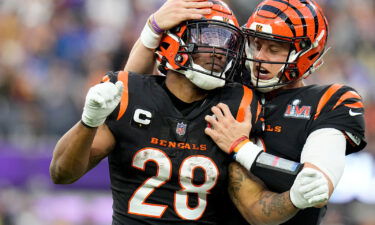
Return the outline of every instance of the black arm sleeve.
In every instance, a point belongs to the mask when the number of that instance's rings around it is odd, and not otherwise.
[[[270,190],[280,193],[290,190],[291,186],[292,186],[297,175],[303,168],[303,164],[282,158],[267,153],[262,151],[257,157],[255,161],[250,170],[250,172],[262,180]]]

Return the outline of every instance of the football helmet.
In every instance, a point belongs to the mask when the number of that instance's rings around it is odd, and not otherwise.
[[[292,82],[306,77],[320,67],[323,63],[322,57],[326,51],[326,45],[328,34],[328,24],[321,7],[311,0],[263,0],[256,8],[243,29],[247,40],[245,49],[246,55],[246,60],[245,64],[251,75],[251,82],[260,92],[268,92]],[[285,46],[285,43],[289,44],[289,51],[285,61],[268,61],[259,59],[255,54],[254,40],[260,40],[269,40],[277,42]],[[271,79],[260,79],[261,63],[274,64],[282,64],[279,74]],[[258,69],[254,70],[255,65]]]
[[[244,37],[237,20],[230,8],[222,0],[208,0],[213,2],[211,13],[198,20],[191,20],[183,22],[178,26],[164,33],[159,46],[156,50],[157,60],[159,63],[158,69],[165,74],[169,70],[173,70],[185,75],[189,80],[202,89],[209,90],[226,85],[224,81],[234,81],[236,75],[240,76],[236,71],[240,66],[243,51],[244,41]],[[194,59],[197,55],[202,53],[209,54],[209,62],[203,63],[206,65],[201,65]]]

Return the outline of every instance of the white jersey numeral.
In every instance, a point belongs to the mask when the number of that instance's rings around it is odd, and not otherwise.
[[[132,197],[130,198],[128,208],[128,213],[133,214],[142,215],[152,217],[161,217],[164,212],[168,206],[164,205],[160,205],[152,204],[145,203],[146,198],[157,188],[161,186],[169,180],[171,176],[171,162],[168,156],[163,152],[159,150],[155,149],[143,149],[134,154],[132,165],[137,168],[144,171],[146,166],[147,162],[152,161],[156,163],[158,167],[158,170],[156,176],[151,177],[144,182],[134,193]]]
[[[183,161],[180,168],[180,184],[182,188],[181,190],[176,192],[175,197],[175,209],[177,213],[181,218],[191,220],[195,220],[200,218],[204,212],[207,205],[207,195],[211,189],[215,186],[219,173],[219,171],[215,164],[210,158],[203,156],[191,156]],[[192,179],[194,175],[194,169],[201,168],[205,174],[205,183],[198,185],[193,184]],[[198,193],[198,204],[195,208],[190,208],[188,204],[188,193]]]
[[[213,160],[205,156],[199,155],[195,155],[187,158],[182,162],[179,171],[179,181],[181,188],[181,190],[175,192],[174,207],[176,212],[182,219],[191,220],[198,220],[203,214],[207,205],[207,195],[216,184],[219,175],[219,171]],[[146,166],[147,162],[151,161],[156,163],[158,169],[156,175],[147,179],[134,193],[129,202],[128,213],[151,217],[161,217],[167,208],[167,205],[162,205],[146,203],[146,199],[158,188],[170,180],[172,173],[172,163],[169,157],[162,151],[157,149],[149,148],[140,150],[134,155],[132,163],[134,167],[144,171]],[[194,171],[199,168],[204,172],[204,182],[201,184],[193,184]],[[196,193],[198,197],[198,203],[195,207],[191,208],[188,204],[189,193]]]

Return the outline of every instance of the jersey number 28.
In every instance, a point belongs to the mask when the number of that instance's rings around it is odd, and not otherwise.
[[[211,189],[215,186],[219,173],[219,171],[215,163],[208,157],[201,155],[192,155],[183,160],[179,169],[179,182],[181,189],[175,193],[174,200],[174,207],[177,215],[183,219],[190,220],[198,220],[203,214],[207,205],[207,195]],[[167,208],[167,205],[146,203],[146,199],[158,188],[170,180],[172,173],[172,163],[170,158],[162,150],[151,148],[146,148],[138,151],[134,156],[132,162],[132,166],[136,168],[144,171],[146,167],[147,162],[151,161],[155,163],[158,167],[156,175],[147,179],[134,193],[130,199],[128,205],[128,213],[151,217],[161,217]],[[193,183],[194,169],[200,168],[204,171],[205,179],[205,183],[197,185]],[[196,193],[198,196],[198,205],[192,208],[188,204],[188,193]]]

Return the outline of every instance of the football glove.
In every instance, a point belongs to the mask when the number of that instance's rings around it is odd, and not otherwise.
[[[290,190],[290,198],[293,204],[298,208],[302,209],[315,206],[328,200],[329,194],[328,181],[321,172],[315,169],[309,168],[304,168],[297,176]]]
[[[84,124],[90,127],[97,127],[103,124],[108,116],[116,107],[120,102],[123,90],[123,84],[121,81],[117,81],[115,84],[108,82],[101,83],[94,86],[90,88],[86,96],[85,103],[83,110],[82,117],[81,119]]]

